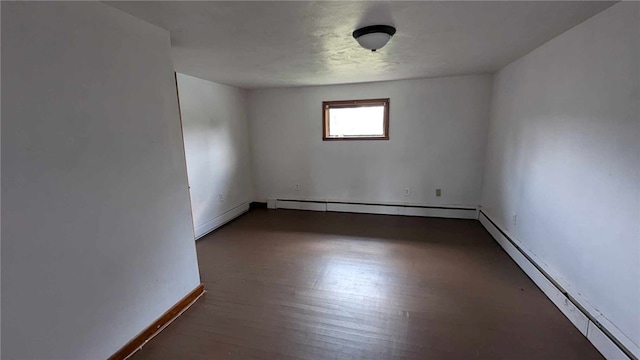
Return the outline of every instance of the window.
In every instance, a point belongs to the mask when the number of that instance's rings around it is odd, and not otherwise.
[[[389,98],[386,99],[375,99],[340,101],[329,101],[323,102],[323,140],[389,140]]]

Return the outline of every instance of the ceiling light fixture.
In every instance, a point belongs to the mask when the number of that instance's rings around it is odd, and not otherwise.
[[[353,32],[353,36],[363,48],[373,51],[375,51],[385,46],[391,37],[395,34],[396,30],[395,27],[386,25],[372,25],[374,26],[369,26],[358,29]]]

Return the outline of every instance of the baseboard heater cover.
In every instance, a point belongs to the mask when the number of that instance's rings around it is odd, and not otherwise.
[[[199,299],[205,292],[203,284],[200,284],[168,310],[149,326],[126,344],[119,350],[111,356],[108,360],[125,360],[131,356],[165,328],[169,325]]]
[[[195,226],[195,239],[197,240],[201,238],[225,224],[250,210],[250,203],[247,202],[239,205],[212,219],[207,221],[200,225]]]
[[[480,208],[478,219],[489,233],[525,273],[559,309],[586,338],[608,359],[627,359],[638,360],[636,348],[636,355],[615,336],[589,311],[556,280],[543,268],[517,243]]]
[[[459,207],[415,205],[390,204],[330,201],[306,200],[282,199],[269,199],[269,208],[274,209],[286,209],[356,213],[376,214],[409,216],[450,218],[461,219],[477,219],[478,215],[477,207]]]

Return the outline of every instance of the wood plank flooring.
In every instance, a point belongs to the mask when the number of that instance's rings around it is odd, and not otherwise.
[[[600,355],[493,240],[477,221],[374,215],[256,209],[198,241],[197,247],[201,276],[207,292],[195,305],[133,356],[133,360],[152,359],[603,359]]]

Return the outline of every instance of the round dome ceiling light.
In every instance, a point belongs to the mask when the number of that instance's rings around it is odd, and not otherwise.
[[[353,36],[363,48],[373,51],[384,47],[396,31],[395,27],[386,25],[372,25],[374,26],[369,26],[358,29],[353,32]]]

